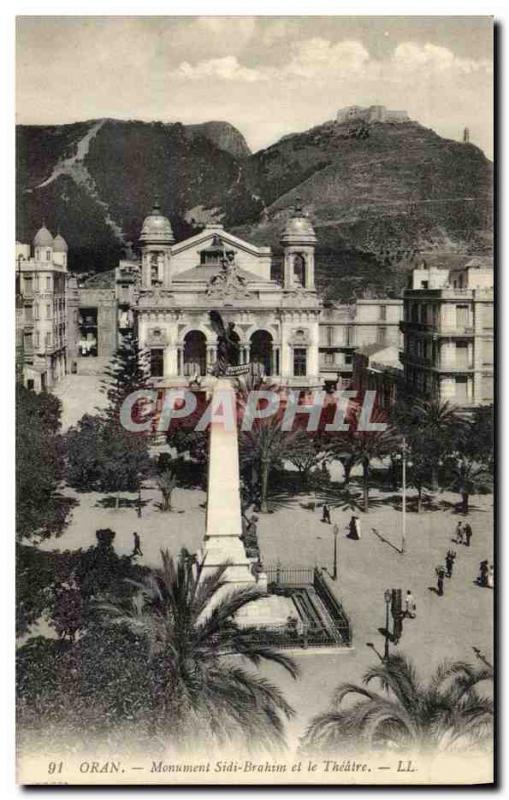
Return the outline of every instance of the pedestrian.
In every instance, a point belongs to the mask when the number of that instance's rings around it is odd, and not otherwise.
[[[410,590],[407,590],[406,594],[405,603],[405,611],[404,613],[406,617],[413,619],[416,617],[416,604],[412,594]]]
[[[349,525],[349,531],[348,538],[356,540],[360,540],[361,538],[360,520],[355,514],[351,518]]]
[[[459,544],[463,544],[463,527],[461,522],[460,520],[457,524],[456,531],[455,541]]]
[[[328,505],[324,503],[323,508],[322,519],[321,521],[328,524],[331,524],[331,519],[330,510]]]
[[[487,586],[488,575],[489,571],[488,560],[484,560],[479,564],[480,573],[478,578],[478,582],[480,586],[485,587]]]
[[[436,567],[437,581],[437,592],[438,596],[443,596],[444,593],[443,588],[444,584],[445,570],[441,564],[440,566]]]
[[[445,562],[446,566],[446,577],[451,578],[452,576],[454,561],[456,557],[456,552],[454,551],[448,550],[446,556]]]
[[[466,542],[465,540],[465,545],[470,548],[470,543],[472,536],[472,529],[469,523],[466,523],[464,527],[464,531]]]
[[[142,556],[143,554],[141,550],[141,542],[140,537],[137,532],[133,532],[134,543],[134,547],[133,551],[132,556]]]
[[[486,586],[493,589],[494,587],[494,569],[493,564],[489,565],[487,577],[486,582]]]

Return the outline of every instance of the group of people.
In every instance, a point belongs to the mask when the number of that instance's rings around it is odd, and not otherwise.
[[[443,596],[444,592],[444,577],[451,578],[453,573],[454,563],[457,555],[455,551],[449,549],[446,554],[445,559],[445,565],[441,564],[437,566],[435,570],[437,577],[437,592],[438,596]]]
[[[464,545],[470,548],[470,544],[473,532],[471,527],[469,523],[463,523],[459,521],[456,528],[455,534],[455,543]]]

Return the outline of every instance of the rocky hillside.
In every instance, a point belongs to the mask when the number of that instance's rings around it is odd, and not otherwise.
[[[251,155],[241,134],[229,123],[215,122],[191,125],[96,120],[64,126],[18,126],[18,139],[18,239],[28,242],[43,218],[52,230],[60,229],[70,243],[72,268],[85,271],[111,269],[127,241],[135,242],[144,217],[156,194],[170,217],[177,239],[185,238],[209,220],[220,220],[236,233],[258,243],[273,245],[277,266],[279,233],[298,195],[314,221],[319,241],[317,254],[318,280],[326,295],[347,298],[367,285],[397,292],[406,272],[424,252],[490,252],[492,216],[492,165],[476,146],[446,140],[415,122],[358,124],[329,122],[305,132],[287,136],[265,150]]]

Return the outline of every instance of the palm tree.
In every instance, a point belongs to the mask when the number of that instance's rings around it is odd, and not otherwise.
[[[143,583],[136,583],[139,593],[129,607],[108,604],[102,606],[110,623],[125,625],[132,631],[145,638],[149,646],[149,662],[147,666],[151,673],[158,716],[154,723],[157,729],[184,746],[187,741],[195,748],[199,742],[206,745],[214,741],[241,740],[248,746],[256,745],[270,749],[284,744],[284,719],[292,716],[293,710],[276,687],[231,656],[240,656],[257,667],[262,661],[276,662],[296,679],[298,670],[292,659],[258,642],[260,633],[251,627],[240,627],[234,619],[237,612],[263,595],[258,589],[249,588],[225,592],[227,563],[205,577],[193,557],[183,548],[175,564],[167,551],[161,551],[162,566],[151,573]]]
[[[327,452],[342,463],[344,470],[344,488],[349,484],[351,471],[356,464],[360,464],[362,468],[363,498],[363,512],[369,512],[369,494],[371,475],[371,465],[374,459],[379,459],[393,453],[397,440],[397,436],[395,430],[387,424],[387,417],[385,413],[380,411],[374,411],[371,415],[371,422],[386,424],[385,430],[375,431],[360,430],[359,420],[360,408],[355,413],[352,427],[330,445]]]
[[[422,450],[422,456],[429,462],[431,477],[431,492],[437,492],[439,484],[439,468],[441,460],[452,447],[452,441],[464,424],[464,420],[461,416],[458,408],[447,401],[441,401],[437,399],[417,399],[410,405],[400,406],[397,410],[395,416],[398,426],[407,436],[409,441],[414,443],[414,447],[420,446]]]
[[[489,744],[494,712],[492,699],[480,693],[477,688],[479,683],[493,680],[493,670],[489,667],[476,668],[464,662],[445,663],[437,669],[427,685],[420,684],[410,661],[399,655],[393,656],[367,671],[363,680],[363,686],[347,683],[341,684],[333,696],[333,710],[313,718],[300,746],[307,752],[339,753],[349,749],[358,749],[363,746],[367,749],[380,748],[419,751],[429,749],[437,750],[478,748]],[[375,680],[380,681],[381,692],[372,691],[368,686]],[[344,701],[353,696],[359,699],[347,706]]]
[[[252,470],[259,475],[260,500],[260,510],[263,514],[268,512],[268,494],[270,471],[275,465],[295,451],[298,445],[298,432],[288,432],[281,429],[281,421],[276,416],[256,420],[250,431],[243,432],[240,439],[240,453],[241,463],[251,466]]]
[[[165,469],[157,478],[157,483],[162,495],[161,511],[166,512],[172,510],[171,500],[174,489],[176,488],[177,480],[175,473],[170,469]]]
[[[459,455],[448,460],[449,472],[449,488],[459,493],[462,499],[462,514],[469,514],[469,499],[471,494],[477,494],[481,491],[489,489],[492,485],[493,481],[493,477],[487,467],[483,464],[466,455]]]

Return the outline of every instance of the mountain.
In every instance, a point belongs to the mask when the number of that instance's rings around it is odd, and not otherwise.
[[[318,236],[317,259],[318,283],[327,296],[347,298],[369,285],[377,289],[399,291],[408,269],[426,252],[469,253],[490,251],[492,219],[492,164],[476,146],[444,139],[416,122],[359,124],[328,122],[301,133],[287,135],[267,149],[251,154],[241,134],[225,121],[186,125],[103,119],[58,126],[17,126],[17,238],[29,242],[43,219],[51,230],[60,229],[70,245],[72,269],[83,271],[111,269],[128,241],[136,242],[142,222],[156,195],[171,220],[177,241],[190,235],[208,221],[219,220],[232,231],[259,244],[273,245],[276,273],[280,258],[279,233],[299,196],[312,219]]]
[[[221,150],[223,150],[238,159],[243,159],[252,155],[244,137],[234,126],[229,123],[220,121],[211,121],[204,123],[185,126],[187,131],[192,135],[204,137]]]

